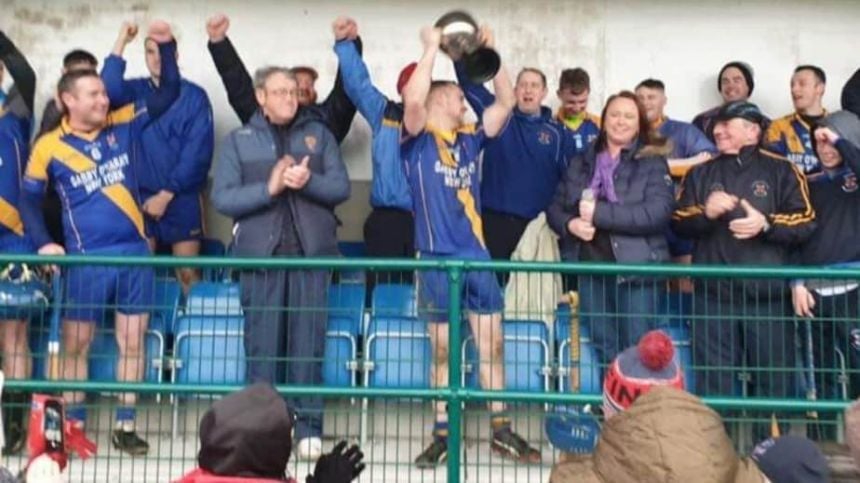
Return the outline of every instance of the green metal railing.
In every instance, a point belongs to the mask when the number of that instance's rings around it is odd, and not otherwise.
[[[454,349],[462,346],[462,302],[460,280],[470,271],[551,273],[577,276],[612,277],[643,277],[662,284],[668,279],[686,277],[706,283],[710,280],[728,280],[740,283],[752,279],[773,281],[778,285],[791,278],[860,281],[860,269],[840,269],[797,267],[732,267],[664,265],[515,263],[439,260],[315,259],[261,258],[94,257],[78,256],[52,257],[0,254],[0,267],[10,263],[25,263],[31,265],[53,264],[62,268],[87,265],[120,266],[146,266],[166,271],[179,267],[203,269],[232,269],[364,271],[370,274],[403,271],[441,270],[447,274],[449,285],[448,335],[449,343],[449,386],[444,388],[410,389],[366,387],[331,387],[279,385],[277,391],[286,396],[304,396],[315,395],[327,398],[389,400],[446,401],[449,425],[447,472],[447,481],[455,483],[461,481],[463,446],[464,407],[473,402],[503,401],[515,404],[600,404],[600,394],[514,392],[481,390],[464,387],[461,381],[463,363],[461,351]],[[145,382],[135,383],[80,381],[6,380],[5,390],[34,392],[45,391],[81,391],[89,393],[108,393],[129,392],[175,396],[200,394],[221,395],[238,390],[242,385],[207,385]],[[830,399],[728,397],[720,395],[703,398],[706,403],[718,410],[804,413],[814,411],[831,414],[843,411],[849,401]]]

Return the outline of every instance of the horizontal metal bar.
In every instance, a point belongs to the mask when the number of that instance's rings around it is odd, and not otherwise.
[[[159,268],[185,267],[251,269],[255,268],[284,269],[357,270],[382,271],[405,270],[448,270],[452,269],[503,272],[517,271],[524,272],[547,272],[583,275],[630,276],[643,277],[742,278],[788,279],[797,278],[846,279],[860,280],[860,268],[826,267],[681,265],[677,264],[606,264],[584,263],[548,263],[492,261],[435,260],[355,258],[308,258],[180,257],[158,256],[135,257],[119,256],[84,256],[80,255],[48,256],[13,254],[0,254],[0,264],[14,263],[51,264],[62,266],[103,265],[149,266]]]

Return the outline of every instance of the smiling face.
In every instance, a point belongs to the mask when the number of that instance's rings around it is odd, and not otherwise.
[[[734,118],[717,122],[714,126],[713,132],[716,146],[721,153],[726,154],[738,154],[743,147],[757,144],[761,133],[761,128],[756,124],[741,118]]]
[[[632,142],[639,134],[639,110],[635,102],[631,99],[622,97],[618,97],[609,104],[606,109],[606,115],[603,121],[605,127],[607,142],[612,145],[621,146],[626,146]]]
[[[736,67],[727,67],[720,76],[720,93],[725,103],[748,99],[750,94],[750,88],[741,70]]]
[[[77,129],[81,129],[85,131],[90,131],[101,128],[105,124],[109,107],[109,101],[104,84],[99,76],[94,73],[76,79],[67,91],[59,93],[61,100],[68,114],[71,124]]]

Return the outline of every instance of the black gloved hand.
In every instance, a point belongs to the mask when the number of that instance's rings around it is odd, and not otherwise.
[[[357,445],[354,445],[345,451],[347,441],[340,441],[331,452],[323,455],[317,460],[313,475],[306,476],[306,483],[348,483],[355,479],[366,468],[362,461],[364,456]]]

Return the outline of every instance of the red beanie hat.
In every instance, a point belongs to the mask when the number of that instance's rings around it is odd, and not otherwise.
[[[663,331],[655,330],[647,333],[642,337],[637,345],[629,348],[617,356],[608,369],[604,381],[604,414],[608,418],[626,409],[640,396],[656,385],[668,385],[682,390],[685,388],[683,374],[677,362],[674,361],[674,347],[669,336]]]
[[[413,62],[406,65],[401,71],[398,78],[397,85],[397,91],[399,95],[403,95],[402,94],[403,89],[410,79],[412,75],[417,67],[417,62]]]

